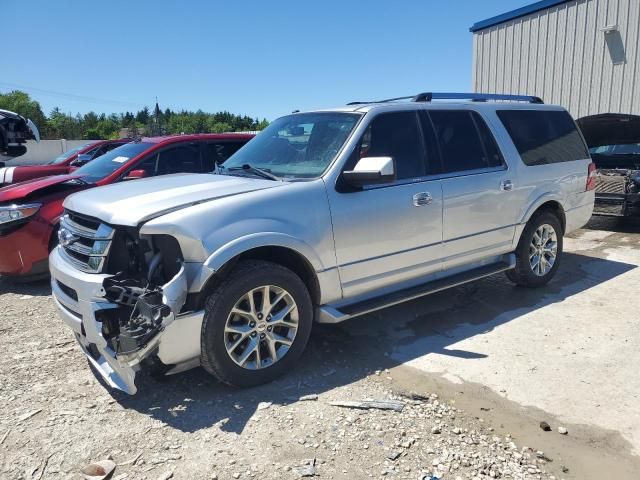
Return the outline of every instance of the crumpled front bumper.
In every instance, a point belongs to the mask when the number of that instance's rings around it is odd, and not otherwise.
[[[90,362],[110,386],[124,391],[130,394],[135,394],[137,390],[135,382],[137,372],[141,370],[146,359],[154,357],[167,367],[167,374],[176,373],[198,365],[200,354],[200,336],[203,311],[177,315],[172,312],[171,317],[162,330],[141,349],[128,355],[116,354],[102,335],[102,323],[96,319],[96,313],[101,310],[119,308],[118,304],[110,302],[104,297],[103,281],[111,275],[84,273],[74,268],[62,258],[57,247],[52,251],[49,261],[53,297],[61,318],[72,330],[77,340]],[[186,275],[184,268],[172,281],[166,284],[165,302],[183,302],[186,294]]]

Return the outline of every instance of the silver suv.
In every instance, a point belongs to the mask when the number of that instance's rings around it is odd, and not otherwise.
[[[212,174],[181,174],[112,185],[75,194],[65,200],[66,213],[61,222],[60,244],[50,255],[53,294],[63,320],[69,325],[89,360],[110,385],[135,394],[135,374],[143,368],[169,374],[200,365],[225,383],[246,387],[269,381],[298,365],[314,322],[335,323],[502,271],[519,286],[540,287],[556,274],[562,255],[563,235],[587,223],[594,205],[594,170],[585,143],[570,115],[561,107],[545,105],[536,97],[423,93],[413,97],[376,102],[355,102],[344,107],[293,114],[277,119]]]

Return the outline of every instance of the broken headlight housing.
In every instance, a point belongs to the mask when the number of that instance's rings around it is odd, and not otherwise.
[[[131,233],[122,239],[127,245],[121,264],[124,268],[113,275],[104,279],[103,286],[107,300],[117,305],[117,308],[104,309],[96,313],[96,319],[102,323],[102,334],[116,354],[129,354],[144,348],[178,313],[186,297],[186,286],[178,288],[180,292],[184,291],[184,298],[177,302],[170,293],[166,299],[164,288],[170,288],[171,282],[177,278],[185,278],[177,276],[183,271],[183,257],[177,240],[173,237],[165,235],[139,236]]]

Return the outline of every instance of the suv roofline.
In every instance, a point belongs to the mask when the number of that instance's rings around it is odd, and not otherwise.
[[[567,110],[560,105],[516,102],[489,102],[467,101],[439,101],[437,102],[402,102],[372,103],[322,108],[296,112],[292,114],[313,113],[329,113],[333,112],[348,113],[366,113],[377,110],[388,110],[425,109],[423,110],[456,107],[471,108],[475,110],[490,110],[508,109],[537,110]]]
[[[230,133],[210,134],[190,134],[172,135],[149,137],[141,137],[139,142],[160,144],[165,143],[170,143],[182,141],[213,140],[240,139],[252,139],[257,134],[246,132],[228,132]]]

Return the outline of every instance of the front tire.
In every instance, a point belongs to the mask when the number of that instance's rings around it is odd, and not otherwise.
[[[557,216],[548,211],[541,211],[535,213],[528,222],[522,234],[516,250],[516,264],[515,268],[506,272],[507,277],[513,282],[521,286],[535,288],[546,284],[554,277],[559,266],[563,248],[562,226]]]
[[[300,358],[309,339],[313,318],[313,308],[309,292],[300,278],[290,270],[272,262],[253,260],[239,262],[222,283],[207,299],[201,337],[201,363],[204,369],[223,382],[234,386],[247,387],[263,384],[271,381],[294,368]]]

